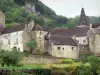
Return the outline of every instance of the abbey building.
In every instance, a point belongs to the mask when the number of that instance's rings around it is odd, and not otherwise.
[[[73,28],[52,28],[42,27],[39,25],[35,25],[34,21],[32,21],[29,23],[21,25],[19,25],[11,27],[5,27],[5,15],[1,10],[0,13],[0,49],[3,50],[13,50],[11,49],[15,48],[20,51],[25,51],[30,52],[30,48],[26,45],[27,42],[32,40],[32,39],[36,40],[37,46],[39,49],[41,53],[50,55],[56,57],[71,58],[76,59],[78,58],[80,53],[89,53],[98,56],[100,56],[100,25],[99,23],[95,24],[89,24],[87,20],[87,18],[85,14],[84,8],[82,8],[80,17],[80,21],[78,26]]]

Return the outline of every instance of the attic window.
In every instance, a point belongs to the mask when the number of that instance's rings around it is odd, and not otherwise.
[[[74,47],[72,47],[72,50],[74,50]]]
[[[60,47],[56,48],[59,50],[62,48]]]

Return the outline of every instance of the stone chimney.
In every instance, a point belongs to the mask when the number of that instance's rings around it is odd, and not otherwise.
[[[5,13],[1,11],[3,10],[0,9],[0,26],[1,24],[4,28],[5,26]]]
[[[92,24],[90,24],[90,28],[92,28]]]

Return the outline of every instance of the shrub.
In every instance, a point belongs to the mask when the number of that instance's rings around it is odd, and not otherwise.
[[[61,64],[57,65],[59,64],[55,65],[52,65],[51,68],[54,74],[55,73],[57,72],[57,75],[60,70],[60,73],[66,73],[63,75],[70,74],[74,73],[78,66],[78,64],[67,64],[63,65],[65,64],[59,65]]]
[[[79,60],[83,63],[86,63],[87,61],[87,57],[90,55],[86,54],[80,54]]]
[[[77,69],[77,75],[93,75],[92,70],[91,72],[91,67],[89,66],[84,65],[80,65]]]
[[[6,66],[4,65],[11,66],[9,65],[15,66],[17,63],[18,65],[18,63],[20,59],[20,54],[17,52],[4,51],[0,52],[0,62],[2,66]]]
[[[91,56],[89,57],[88,58],[88,62],[89,62],[92,69],[92,71],[94,74],[95,75],[99,75],[100,73],[99,74],[100,68],[100,58],[99,58],[95,56]]]
[[[34,74],[37,75],[51,75],[51,69],[33,69]]]
[[[74,60],[70,59],[62,59],[61,58],[60,63],[65,64],[70,64],[74,63]]]
[[[26,73],[20,72],[10,72],[10,73],[6,75],[28,75]]]

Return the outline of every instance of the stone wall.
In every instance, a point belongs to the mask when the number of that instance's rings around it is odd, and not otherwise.
[[[61,58],[54,57],[48,56],[31,56],[27,57],[23,57],[23,61],[22,59],[21,63],[26,64],[48,64],[57,63],[61,60],[59,59],[63,59]]]

